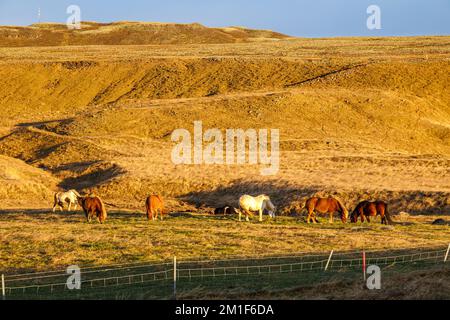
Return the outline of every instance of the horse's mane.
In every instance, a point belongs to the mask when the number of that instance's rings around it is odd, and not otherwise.
[[[99,201],[101,205],[102,215],[105,219],[107,216],[106,208],[104,203],[100,197],[96,196],[95,199],[96,197]]]
[[[81,198],[81,195],[74,189],[69,190],[74,193],[76,196]]]
[[[348,214],[348,210],[347,209],[344,205],[343,203],[339,198],[335,197],[334,198],[337,202],[344,214]]]

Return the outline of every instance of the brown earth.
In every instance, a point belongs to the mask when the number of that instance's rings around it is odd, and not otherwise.
[[[59,188],[77,188],[84,192],[96,192],[110,203],[123,208],[143,208],[144,197],[150,193],[159,193],[165,196],[173,209],[231,204],[243,193],[268,193],[283,214],[299,213],[306,197],[314,195],[337,195],[351,208],[358,200],[380,198],[390,202],[393,213],[448,214],[450,209],[450,87],[450,41],[448,37],[399,38],[293,39],[270,42],[207,45],[151,46],[90,46],[0,49],[0,127],[4,136],[0,141],[0,152],[6,159],[54,178]],[[261,177],[258,166],[175,166],[171,160],[172,143],[170,137],[173,130],[183,127],[191,131],[195,120],[202,120],[204,128],[278,128],[281,133],[281,167],[278,176]],[[3,203],[27,203],[33,207],[49,207],[48,197],[33,197],[31,193],[4,191]]]

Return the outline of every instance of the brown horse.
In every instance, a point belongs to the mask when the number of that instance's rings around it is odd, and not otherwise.
[[[339,211],[342,222],[346,223],[348,216],[348,211],[342,203],[342,202],[336,199],[331,197],[327,198],[322,198],[314,197],[307,200],[305,206],[308,211],[307,223],[310,223],[312,218],[313,223],[318,223],[317,219],[315,216],[315,211],[323,214],[330,213],[330,223],[333,223],[333,214]]]
[[[89,196],[85,197],[79,197],[78,201],[80,205],[83,209],[85,213],[86,218],[89,224],[92,221],[92,217],[96,216],[101,224],[102,224],[106,221],[107,215],[107,214],[105,206],[103,202],[99,197],[95,196]]]
[[[371,201],[364,201],[359,203],[351,215],[351,222],[355,224],[360,216],[362,223],[366,218],[370,224],[370,217],[375,217],[380,214],[381,218],[381,223],[386,225],[394,223],[393,222],[388,211],[388,206],[385,202],[379,201],[369,202]]]
[[[163,198],[161,196],[157,195],[152,195],[147,198],[146,203],[146,208],[147,216],[148,220],[153,220],[153,221],[157,220],[158,216],[158,212],[160,215],[162,221],[164,213],[165,215]]]

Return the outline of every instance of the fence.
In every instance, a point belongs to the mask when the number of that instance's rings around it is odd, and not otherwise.
[[[182,281],[191,281],[197,279],[229,278],[253,275],[280,274],[311,272],[327,272],[353,269],[360,270],[367,265],[401,265],[419,263],[444,263],[448,261],[450,249],[450,245],[446,248],[439,248],[420,250],[399,250],[391,252],[375,251],[369,251],[335,252],[319,254],[296,254],[285,256],[269,256],[237,257],[220,260],[198,259],[177,260],[164,262],[153,262],[129,264],[121,264],[99,267],[87,267],[81,268],[81,286],[82,290],[128,286],[132,286],[164,282],[173,282],[174,297],[176,293],[176,283]],[[64,270],[8,275],[2,275],[2,293],[3,297],[10,295],[51,294],[70,291],[67,286],[67,280],[70,275]]]

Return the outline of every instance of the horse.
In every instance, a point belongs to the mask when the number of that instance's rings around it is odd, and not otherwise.
[[[238,214],[238,212],[236,208],[230,206],[226,206],[224,207],[216,208],[214,211],[214,215],[229,215]]]
[[[75,212],[77,209],[78,199],[82,197],[81,196],[77,191],[72,189],[66,192],[58,192],[54,194],[54,201],[53,212],[55,212],[57,206],[59,206],[60,210],[63,211],[64,209],[64,203],[68,203],[68,211],[71,211],[71,205],[74,204],[75,206]]]
[[[85,197],[79,197],[78,201],[80,205],[83,209],[88,223],[90,223],[92,219],[92,217],[96,216],[101,224],[102,224],[106,221],[107,215],[106,208],[103,202],[100,197],[94,196],[89,196]]]
[[[273,204],[270,199],[268,195],[261,195],[257,197],[253,197],[249,195],[245,195],[240,198],[239,203],[239,220],[240,222],[243,211],[246,216],[246,221],[249,221],[249,216],[254,214],[251,212],[259,212],[259,221],[262,222],[263,220],[263,210],[267,209],[271,218],[274,218],[275,216],[276,207]]]
[[[162,221],[164,213],[165,215],[163,198],[161,196],[157,195],[150,195],[146,200],[146,208],[147,216],[148,220],[151,220],[156,221],[158,217],[158,212],[160,215]]]
[[[359,203],[351,215],[351,222],[355,224],[360,216],[362,223],[366,219],[370,224],[370,217],[376,217],[377,215],[381,215],[381,223],[387,225],[393,223],[393,222],[388,211],[388,206],[385,202],[379,201],[369,202],[371,201],[364,201]]]
[[[348,211],[345,207],[340,200],[332,197],[326,198],[322,198],[314,197],[307,200],[305,206],[308,211],[307,223],[311,223],[310,222],[312,218],[313,223],[318,223],[317,219],[315,216],[315,211],[323,214],[330,213],[330,223],[333,223],[333,214],[339,211],[342,222],[346,223],[348,216]]]

